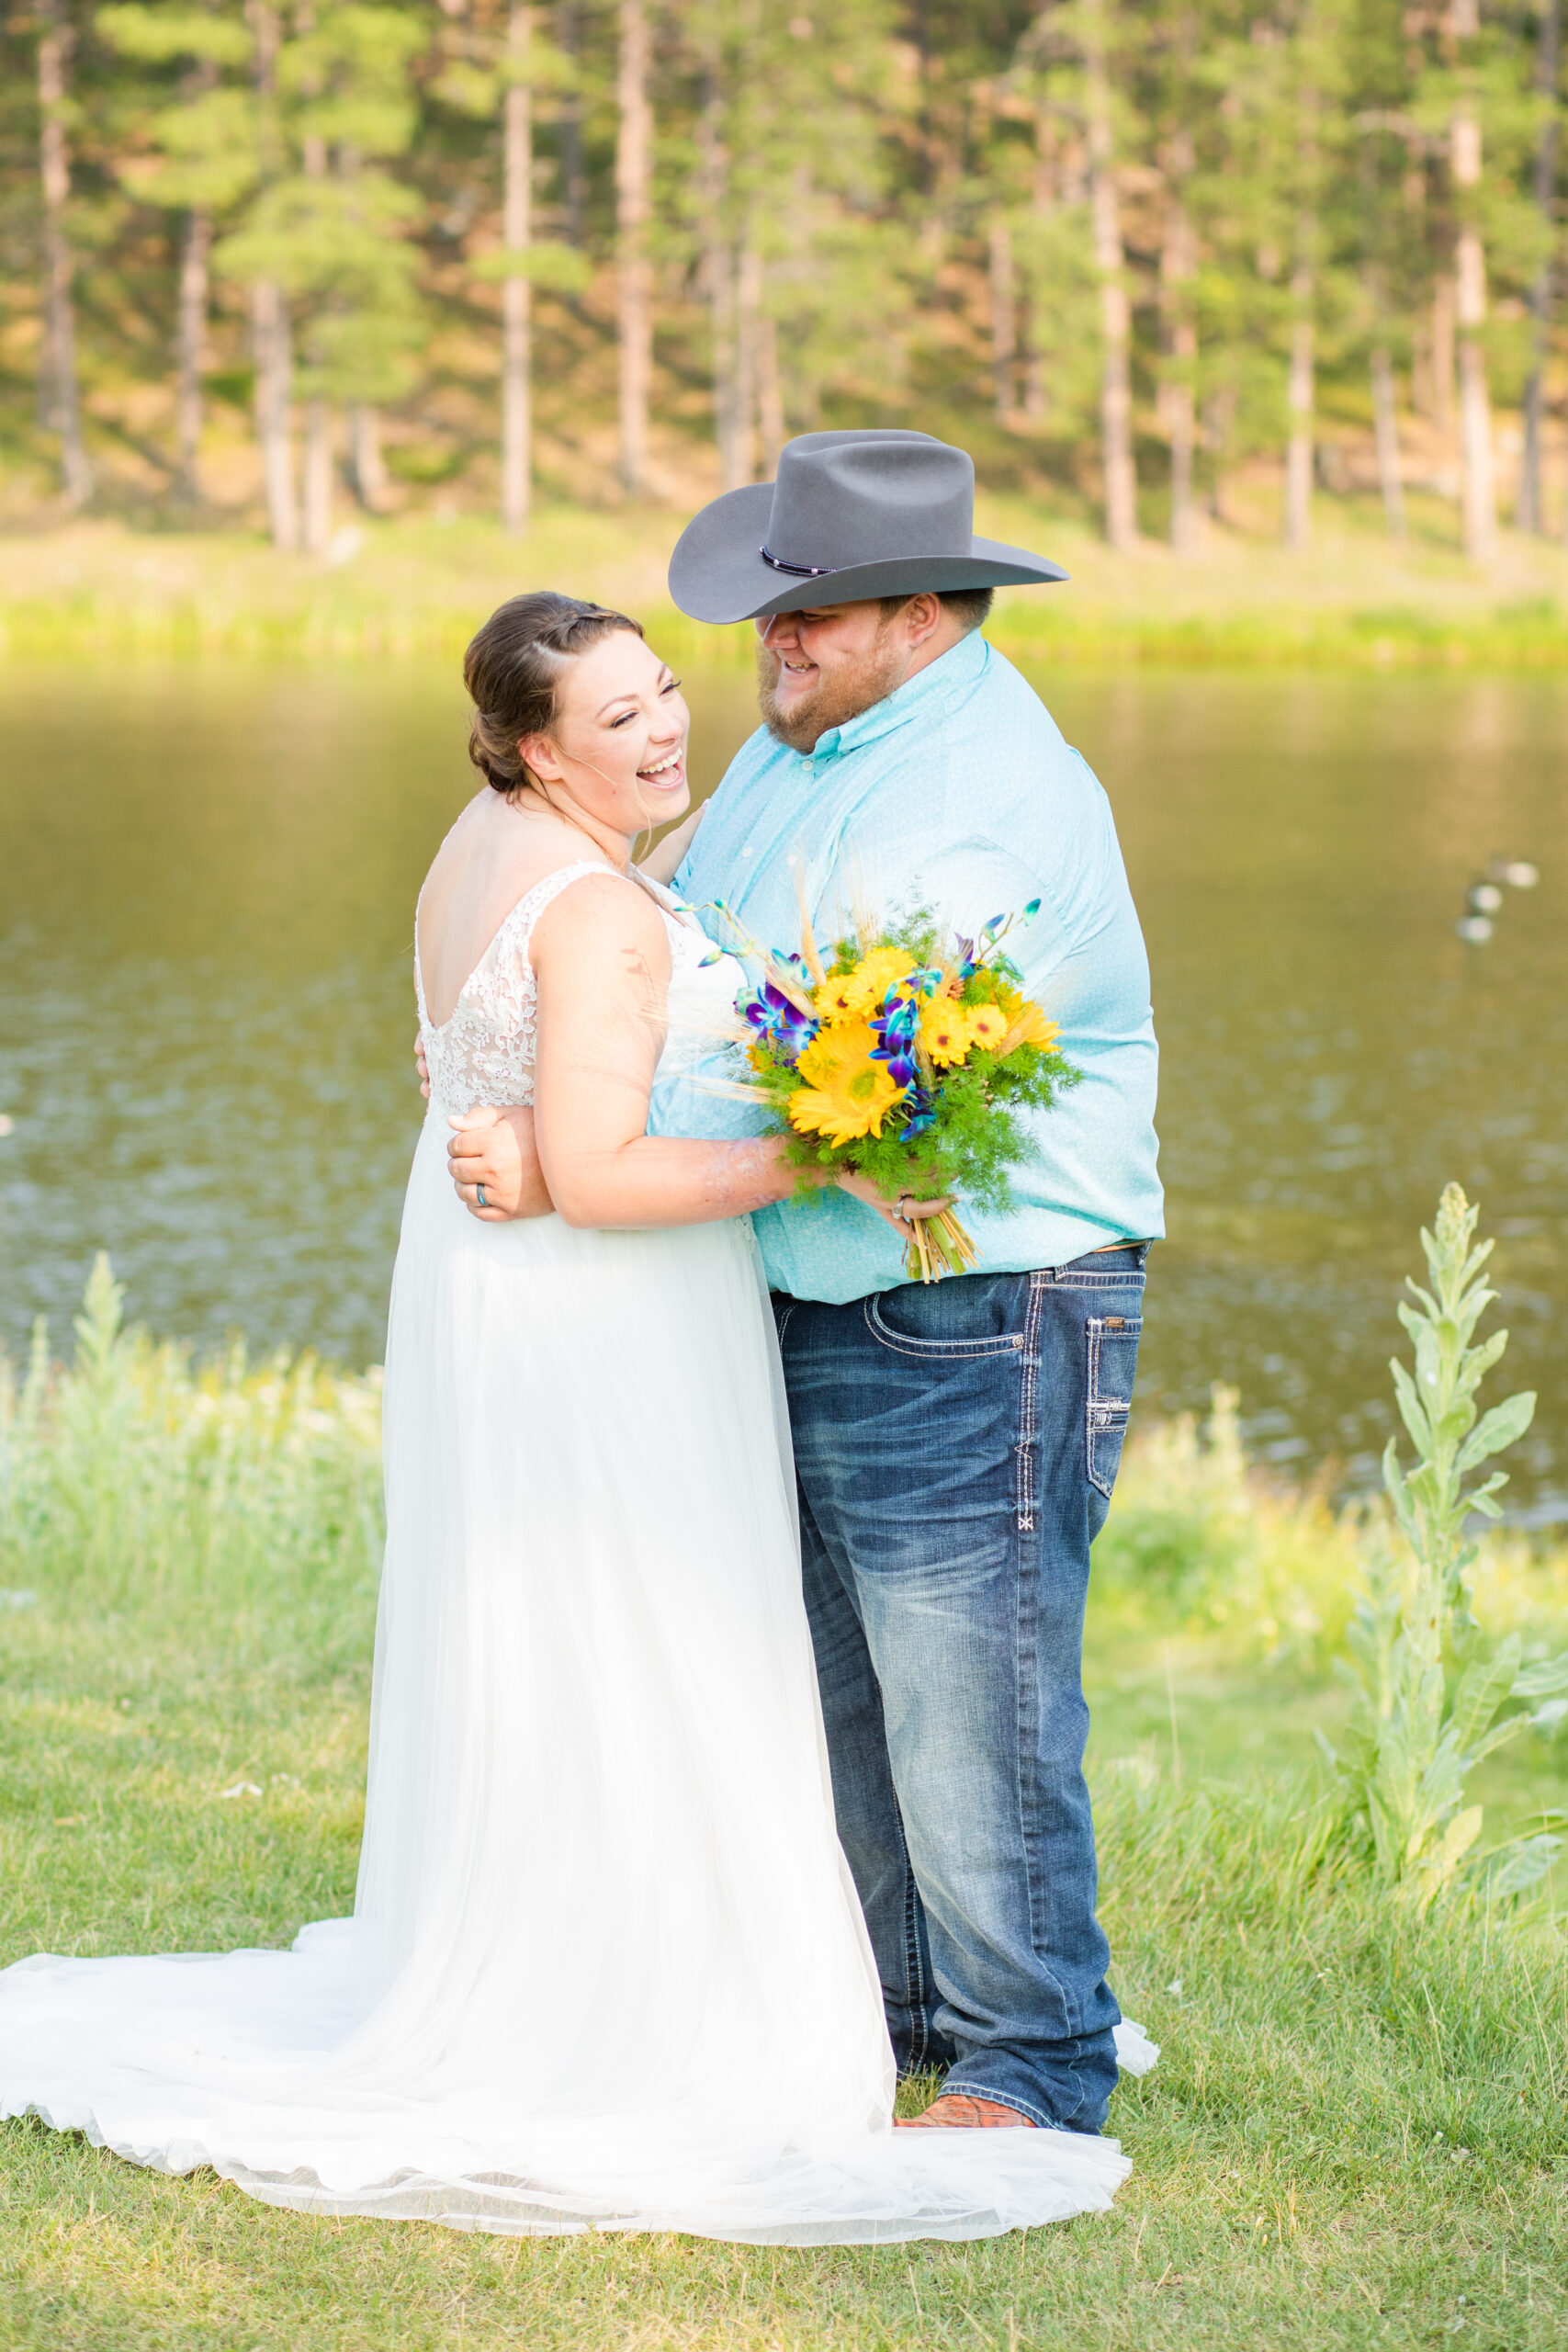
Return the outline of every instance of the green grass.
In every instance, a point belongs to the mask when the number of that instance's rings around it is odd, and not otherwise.
[[[1340,1703],[1328,1667],[1359,1536],[1317,1496],[1268,1487],[1242,1462],[1224,1400],[1210,1430],[1152,1430],[1130,1455],[1104,1544],[1088,1659],[1107,1917],[1121,1997],[1164,2045],[1158,2070],[1118,2091],[1111,2121],[1137,2166],[1112,2213],[986,2245],[832,2250],[740,2249],[667,2238],[505,2241],[412,2225],[320,2222],[258,2206],[209,2176],[170,2181],[27,2121],[0,2129],[0,2341],[8,2352],[475,2347],[686,2347],[746,2352],[816,2347],[1081,2347],[1558,2346],[1568,2333],[1568,1965],[1551,1896],[1512,1922],[1454,1905],[1424,1919],[1387,1901],[1350,1860],[1313,1866],[1314,1725],[1333,1724]],[[0,1611],[0,1956],[277,1943],[351,1902],[360,1816],[376,1542],[374,1387],[305,1365],[194,1369],[180,1352],[111,1336],[112,1303],[101,1290],[74,1377],[45,1371],[0,1416],[0,1587],[38,1597]],[[1491,1561],[1482,1608],[1558,1647],[1568,1596],[1565,1562],[1505,1544]],[[1481,1789],[1498,1836],[1564,1796],[1561,1756],[1535,1740],[1502,1751]]]
[[[0,654],[61,660],[89,653],[230,654],[331,660],[419,651],[455,656],[489,609],[522,586],[558,585],[637,612],[670,658],[748,662],[748,631],[704,628],[672,611],[664,580],[668,555],[686,516],[670,509],[542,505],[527,539],[511,540],[481,515],[420,513],[347,524],[335,562],[277,554],[251,532],[134,531],[115,521],[78,521],[48,532],[7,537],[0,609]],[[1568,604],[1559,548],[1510,532],[1495,564],[1470,566],[1456,551],[1448,510],[1420,511],[1408,545],[1392,546],[1366,501],[1321,501],[1313,548],[1296,556],[1281,548],[1271,526],[1247,536],[1215,528],[1190,559],[1148,540],[1133,556],[1113,557],[1078,517],[1020,496],[982,499],[979,527],[1060,559],[1073,576],[1065,588],[1001,594],[989,635],[1004,650],[1035,663],[1553,668],[1568,657]]]

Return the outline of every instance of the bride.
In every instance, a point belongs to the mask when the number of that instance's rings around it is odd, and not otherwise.
[[[353,1918],[307,1926],[288,1951],[22,1962],[0,1975],[0,2114],[28,2111],[166,2172],[209,2165],[257,2199],[310,2211],[419,2218],[511,2233],[614,2226],[796,2244],[987,2234],[1107,2205],[1128,2167],[1114,2143],[1055,2131],[894,2131],[894,2066],[871,1951],[835,1829],[799,1568],[776,1346],[747,1212],[786,1196],[795,1180],[775,1142],[650,1136],[731,1009],[743,976],[631,861],[636,836],[685,810],[687,714],[677,683],[626,616],[543,593],[504,605],[469,646],[465,679],[477,707],[470,754],[488,779],[437,853],[416,912],[415,974],[432,1105],[411,1174],[392,1296],[386,1367],[387,1546],[377,1635],[365,1836]],[[532,1102],[555,1215],[517,1223],[475,1219],[447,1181],[447,1118],[476,1104]]]

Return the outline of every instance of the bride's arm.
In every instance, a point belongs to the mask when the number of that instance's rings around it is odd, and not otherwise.
[[[729,1141],[648,1136],[645,1131],[650,1090],[663,1038],[671,960],[665,926],[651,900],[634,885],[609,876],[579,881],[545,910],[530,938],[538,1008],[535,1081],[536,1134],[541,1168],[555,1208],[570,1226],[598,1228],[672,1227],[730,1218],[790,1196],[796,1178],[777,1138]]]

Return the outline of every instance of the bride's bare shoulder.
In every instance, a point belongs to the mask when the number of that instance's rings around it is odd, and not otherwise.
[[[433,1008],[451,1006],[513,910],[556,870],[582,860],[582,836],[553,816],[523,814],[488,786],[473,798],[449,831],[429,869],[418,903],[417,942],[427,1001]]]
[[[555,870],[581,859],[583,841],[576,830],[552,816],[522,813],[488,787],[467,805],[445,838],[427,873],[420,899],[421,934],[432,939],[452,927],[461,932],[477,924],[491,934],[513,907]]]
[[[574,966],[626,964],[629,958],[641,969],[667,975],[671,958],[665,922],[651,894],[633,878],[606,865],[601,872],[581,874],[541,911],[531,933],[530,958],[538,969],[555,961]]]
[[[523,811],[487,786],[466,805],[442,842],[429,869],[422,895],[431,906],[443,894],[467,880],[490,894],[519,882],[518,897],[524,894],[535,879],[570,859],[580,835],[554,815]]]

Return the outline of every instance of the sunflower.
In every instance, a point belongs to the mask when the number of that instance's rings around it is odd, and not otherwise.
[[[919,1034],[921,1043],[931,1063],[939,1068],[948,1068],[964,1061],[974,1037],[971,1012],[944,993],[927,1002],[922,1009]]]
[[[822,1030],[800,1057],[796,1069],[805,1083],[789,1098],[788,1116],[797,1132],[816,1132],[840,1144],[871,1134],[881,1136],[884,1115],[907,1091],[895,1081],[885,1065],[871,1058],[878,1038],[865,1020],[849,1020]]]
[[[829,977],[816,989],[813,1000],[819,1020],[829,1023],[840,1023],[865,1009],[858,994],[852,994],[855,985],[853,973]]]
[[[915,967],[915,960],[906,949],[895,946],[880,946],[868,952],[849,973],[831,976],[817,994],[817,1007],[824,1019],[839,1019],[847,1014],[863,1013],[880,1004],[890,988],[906,978]]]
[[[1010,1051],[1021,1045],[1028,1045],[1046,1052],[1055,1045],[1060,1034],[1060,1024],[1047,1019],[1041,1006],[1016,991],[1005,989],[998,990],[998,1003],[1009,1020],[1007,1050]]]
[[[1010,1026],[1008,1014],[999,1003],[981,1003],[968,1008],[967,1015],[972,1043],[983,1051],[995,1052],[999,1048]]]

